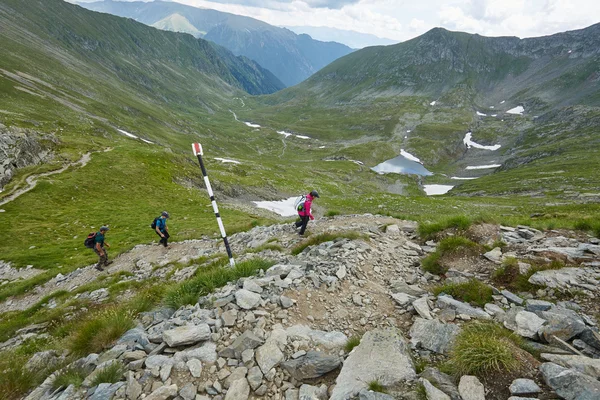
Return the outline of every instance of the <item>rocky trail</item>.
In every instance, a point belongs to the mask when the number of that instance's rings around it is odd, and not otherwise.
[[[52,389],[58,371],[27,396],[27,400],[112,399],[242,400],[249,399],[322,400],[359,398],[363,400],[419,399],[462,400],[502,399],[600,399],[600,338],[596,324],[598,310],[600,247],[594,238],[563,236],[564,232],[542,232],[526,227],[475,226],[468,234],[482,243],[492,243],[501,238],[507,245],[476,257],[460,257],[448,261],[452,267],[441,277],[421,270],[422,258],[436,250],[437,241],[422,242],[415,236],[416,223],[381,216],[361,215],[318,219],[308,227],[312,235],[327,232],[354,231],[362,235],[359,239],[340,238],[308,247],[295,257],[287,251],[300,241],[291,224],[260,227],[230,237],[233,249],[256,249],[275,240],[285,251],[268,250],[245,254],[240,260],[257,256],[273,259],[277,263],[259,275],[237,280],[190,305],[177,310],[161,308],[140,315],[137,327],[124,334],[113,346],[100,354],[91,354],[70,364],[87,372],[82,387],[71,386]],[[525,351],[517,352],[523,366],[515,371],[479,378],[469,374],[447,375],[438,369],[450,356],[462,333],[478,321],[493,322],[510,330],[537,351],[538,359]],[[443,294],[434,295],[431,288],[440,283],[462,283],[473,279],[490,284],[492,274],[506,258],[517,258],[523,272],[540,260],[565,259],[569,267],[537,271],[529,279],[544,288],[532,293],[514,293],[494,287],[493,299],[481,308]],[[122,279],[143,281],[153,276],[166,277],[169,270],[199,257],[223,253],[221,242],[207,239],[174,243],[170,250],[144,245],[118,257],[107,273],[132,272]],[[11,302],[21,308],[53,290],[72,288],[98,278],[91,266],[46,283],[39,292]],[[126,369],[120,381],[92,386],[93,379],[116,363]],[[35,354],[30,361],[31,368],[66,358],[65,352],[51,350]],[[194,274],[196,266],[179,269],[170,279],[182,280]],[[93,300],[103,302],[108,297],[97,294]],[[568,300],[565,294],[577,295],[578,302]],[[351,338],[357,342],[354,348],[346,346]],[[387,393],[373,391],[379,384]]]

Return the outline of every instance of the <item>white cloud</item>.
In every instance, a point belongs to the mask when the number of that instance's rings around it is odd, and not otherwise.
[[[600,1],[596,0],[421,0],[417,1],[405,0],[171,0],[189,5],[215,9],[256,18],[277,26],[325,26],[367,33],[396,40],[406,40],[421,34],[432,28],[440,26],[452,30],[458,30],[489,36],[512,36],[525,37],[540,36],[568,30],[580,29],[600,21]]]

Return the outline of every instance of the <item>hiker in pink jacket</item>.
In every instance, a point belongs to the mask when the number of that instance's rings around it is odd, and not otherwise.
[[[295,228],[302,227],[298,235],[304,235],[309,219],[314,221],[314,217],[311,213],[311,208],[312,202],[314,198],[319,198],[318,192],[314,190],[306,195],[306,200],[298,205],[298,209],[297,209],[300,220],[295,223]]]

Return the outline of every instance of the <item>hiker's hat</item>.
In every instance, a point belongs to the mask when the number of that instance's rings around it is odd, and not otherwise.
[[[100,231],[108,231],[109,229],[109,227],[107,226],[102,226],[100,229]]]
[[[168,212],[167,211],[163,211],[161,215],[165,217],[165,218],[169,218],[170,217]]]

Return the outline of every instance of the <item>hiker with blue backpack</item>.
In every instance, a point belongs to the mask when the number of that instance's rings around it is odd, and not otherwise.
[[[295,228],[302,227],[298,235],[304,235],[309,219],[314,221],[314,217],[311,212],[311,206],[314,198],[319,198],[319,195],[317,191],[313,190],[305,196],[302,196],[296,203],[296,209],[298,213],[299,219],[295,224]]]
[[[168,243],[167,243],[170,236],[168,232],[167,221],[165,221],[169,218],[169,214],[167,211],[163,211],[160,217],[155,218],[152,224],[151,223],[151,228],[155,230],[155,231],[161,238],[159,242],[161,244],[166,248],[169,248]]]
[[[95,268],[100,271],[105,270],[101,267],[111,265],[113,261],[108,261],[108,255],[105,246],[110,248],[110,245],[105,241],[105,237],[106,233],[109,229],[108,226],[102,226],[98,232],[94,232],[89,234],[84,242],[85,247],[92,248],[99,258],[99,260]]]

